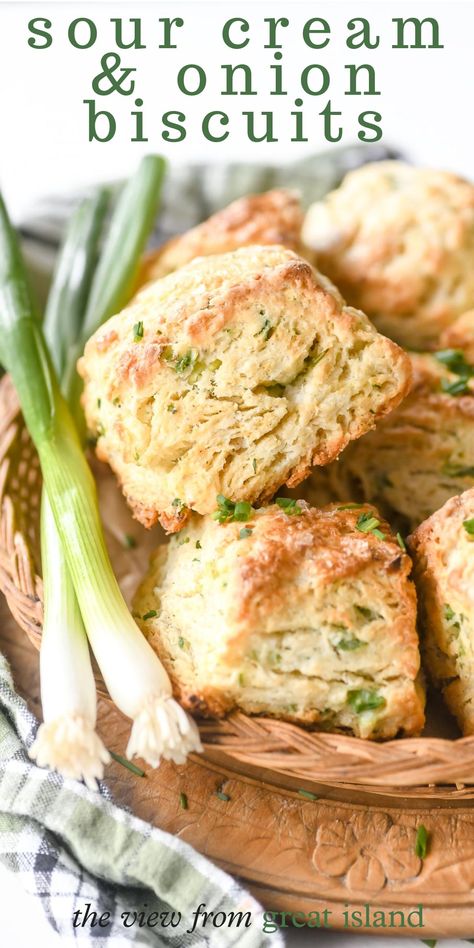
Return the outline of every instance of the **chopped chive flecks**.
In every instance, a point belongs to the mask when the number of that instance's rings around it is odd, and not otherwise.
[[[276,497],[275,502],[287,515],[292,516],[301,514],[303,512],[301,508],[296,500],[292,498]]]
[[[120,755],[116,753],[109,749],[110,756],[118,763],[133,773],[137,776],[142,777],[146,777],[146,772],[130,761]]]
[[[298,794],[306,799],[313,801],[314,801],[318,800],[318,796],[312,792],[304,789],[298,789]]]
[[[239,533],[239,539],[244,539],[252,535],[253,531],[251,528],[242,528]]]
[[[359,648],[367,645],[367,643],[361,640],[354,636],[347,638],[342,638],[336,643],[336,648],[345,651],[353,651]]]
[[[422,860],[426,858],[428,848],[429,838],[429,832],[423,824],[420,824],[418,827],[416,836],[415,845],[415,852],[416,856]]]
[[[464,354],[461,350],[451,349],[446,349],[435,353],[436,360],[446,367],[450,372],[458,377],[454,381],[442,379],[440,385],[442,392],[453,396],[465,394],[470,392],[469,383],[470,379],[474,376],[474,367],[467,362]]]
[[[157,616],[157,611],[152,609],[147,612],[142,616],[143,620],[148,620]]]
[[[356,525],[356,529],[360,532],[367,534],[370,533],[378,538],[382,540],[385,539],[385,534],[378,529],[380,522],[375,516],[369,512],[363,512],[358,518]]]
[[[133,549],[137,547],[137,542],[134,536],[130,534],[126,533],[123,538],[123,544],[126,549]]]
[[[250,503],[246,501],[241,501],[233,502],[220,493],[216,498],[218,509],[212,513],[212,518],[221,524],[234,521],[239,522],[244,522],[248,521],[254,511]]]
[[[138,321],[133,327],[133,338],[134,342],[138,342],[142,340],[144,335],[144,326],[142,321]]]
[[[221,788],[220,787],[216,789],[216,796],[221,800],[224,802],[229,802],[231,798],[230,797],[227,793],[223,792]]]
[[[358,714],[367,711],[375,710],[382,707],[387,703],[383,696],[379,695],[377,691],[369,689],[356,689],[348,691],[347,701],[351,708]]]
[[[406,552],[407,549],[406,544],[400,532],[397,532],[396,537],[398,544],[402,550],[402,551]]]

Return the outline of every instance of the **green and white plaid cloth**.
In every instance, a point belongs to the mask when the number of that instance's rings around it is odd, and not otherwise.
[[[27,749],[33,741],[38,723],[15,691],[7,664],[0,654],[0,861],[18,876],[24,888],[39,900],[52,927],[63,938],[74,936],[86,944],[105,943],[115,946],[133,943],[152,946],[238,948],[278,948],[283,944],[280,933],[265,935],[261,907],[237,882],[181,841],[140,820],[114,804],[108,789],[102,784],[99,794],[91,792],[82,784],[37,767],[28,757]],[[337,185],[347,171],[365,162],[394,156],[383,146],[341,148],[286,166],[223,165],[219,166],[171,167],[166,177],[161,210],[152,243],[157,246],[174,233],[185,230],[242,194],[286,185],[299,190],[306,205]],[[42,201],[20,228],[39,298],[44,297],[63,228],[78,198],[73,196]],[[193,927],[193,912],[200,906],[228,921],[220,927]],[[73,927],[74,914],[89,907],[95,914],[85,926]],[[140,926],[141,912],[153,925]]]
[[[103,784],[98,795],[82,784],[36,766],[28,757],[27,748],[32,744],[38,724],[23,700],[15,693],[8,665],[0,655],[0,862],[16,874],[25,890],[38,899],[52,928],[63,938],[75,936],[86,944],[169,946],[175,948],[210,946],[214,948],[267,948],[279,948],[283,943],[280,935],[264,935],[261,906],[238,883],[182,841],[146,823],[114,804],[107,788]],[[193,926],[193,912],[201,905],[219,921],[226,919],[222,927],[196,926],[195,932],[187,933]],[[88,907],[97,914],[83,927],[73,925],[74,914]],[[140,927],[140,913],[151,922],[153,927]]]

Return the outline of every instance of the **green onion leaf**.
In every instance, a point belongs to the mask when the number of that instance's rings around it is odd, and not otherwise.
[[[82,201],[73,214],[68,226],[64,242],[59,255],[49,293],[43,323],[43,330],[57,372],[61,375],[64,370],[70,349],[75,345],[82,328],[82,321],[97,259],[99,239],[110,195],[103,188],[93,196]]]
[[[470,536],[474,536],[474,518],[471,518],[464,521],[463,522],[463,526],[465,530]]]
[[[183,792],[181,792],[179,796],[179,800],[180,806],[183,810],[187,810],[188,808],[188,800],[187,795]]]

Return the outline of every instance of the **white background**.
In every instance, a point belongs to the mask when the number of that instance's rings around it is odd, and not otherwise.
[[[284,161],[326,148],[317,114],[329,98],[344,112],[345,144],[355,140],[357,112],[375,108],[383,113],[384,141],[399,147],[414,160],[474,177],[473,69],[474,9],[473,2],[420,2],[323,0],[319,2],[204,2],[200,0],[165,2],[50,2],[5,2],[0,0],[0,184],[15,218],[19,218],[37,197],[100,179],[117,178],[127,174],[144,152],[161,151],[171,161],[207,160]],[[90,83],[100,69],[100,57],[114,47],[109,17],[143,17],[145,50],[123,52],[123,65],[137,67],[137,92],[145,101],[147,145],[128,142],[130,100],[114,95],[98,107],[109,108],[117,115],[119,132],[110,144],[88,144],[84,98],[92,98]],[[10,948],[50,947],[61,944],[44,922],[40,907],[22,893],[16,880],[0,869],[0,945]],[[331,90],[319,99],[304,96],[309,144],[289,144],[289,113],[299,92],[298,75],[305,64],[322,62],[331,71]],[[391,18],[395,16],[435,16],[440,24],[442,51],[392,50]],[[266,90],[273,53],[264,49],[264,16],[288,16],[291,25],[285,33],[284,64],[290,94],[284,98],[269,97]],[[219,99],[220,63],[245,61],[252,66],[258,96]],[[238,113],[250,108],[258,111],[271,108],[278,116],[279,143],[256,145],[245,141]],[[344,63],[368,61],[376,67],[380,97],[344,97]],[[346,48],[344,24],[353,16],[366,16],[383,39],[378,50],[350,54]],[[323,948],[358,948],[367,943],[367,936],[299,932],[286,938],[288,945],[302,948],[316,943]],[[221,107],[232,116],[232,133],[227,143],[211,144],[199,136],[199,116]],[[200,97],[188,98],[178,94],[175,71],[190,61],[206,66],[209,88]],[[245,16],[251,23],[251,43],[242,53],[225,50],[220,39],[220,26],[230,16]],[[100,35],[93,49],[78,52],[67,44],[67,24],[76,17],[89,15],[97,24]],[[179,109],[189,116],[189,136],[182,144],[168,145],[161,139],[160,115],[168,109]],[[313,16],[324,16],[332,26],[331,42],[324,50],[312,51],[301,40],[301,25]],[[35,15],[53,20],[53,46],[43,52],[28,47],[27,22]],[[158,16],[179,16],[185,20],[177,51],[159,51]],[[407,940],[374,938],[370,945],[397,948]],[[462,942],[444,941],[445,948]]]

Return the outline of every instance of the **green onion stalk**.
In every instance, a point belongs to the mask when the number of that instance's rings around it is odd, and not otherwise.
[[[107,554],[100,521],[95,485],[70,410],[60,390],[41,328],[35,315],[18,246],[4,204],[0,202],[0,358],[15,384],[26,424],[39,454],[47,500],[43,508],[43,538],[51,543],[53,519],[69,572],[60,575],[70,577],[87,635],[112,698],[119,708],[134,721],[126,755],[139,755],[156,767],[163,756],[182,764],[189,752],[201,750],[197,726],[173,699],[169,679],[162,665],[135,623],[122,597]],[[84,711],[91,706],[90,688],[84,687]],[[85,656],[79,635],[76,644],[76,656]],[[73,606],[68,598],[70,614]]]
[[[41,543],[44,597],[44,612],[40,654],[40,674],[43,721],[28,753],[39,765],[51,767],[65,776],[84,780],[89,789],[95,789],[110,755],[96,732],[97,703],[96,690],[87,637],[72,581],[63,553],[62,546],[46,491],[43,490],[41,508]],[[82,202],[72,216],[58,261],[49,294],[43,325],[45,336],[57,374],[63,374],[69,348],[75,341],[79,332],[97,258],[98,241],[107,204],[107,192],[99,191],[97,195]]]

